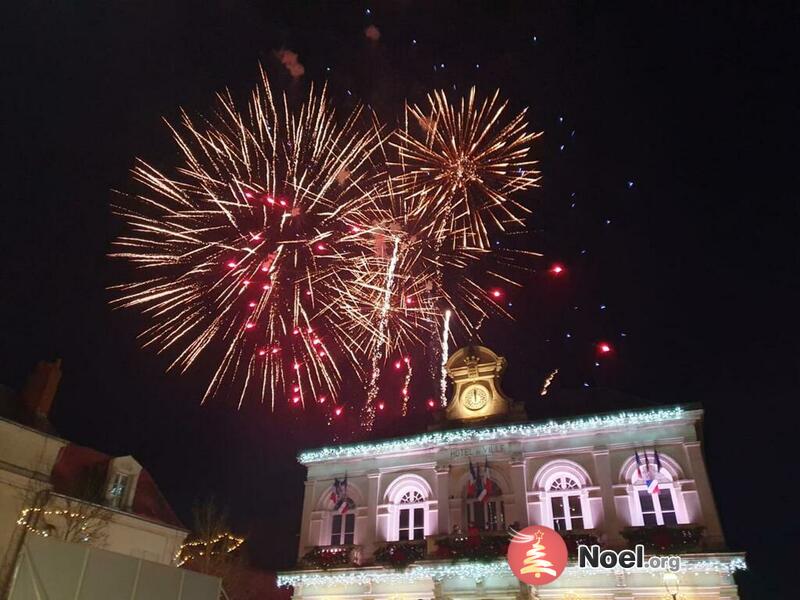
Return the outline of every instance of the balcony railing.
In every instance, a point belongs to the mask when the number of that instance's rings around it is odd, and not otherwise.
[[[621,533],[631,547],[642,544],[647,552],[670,553],[682,553],[695,552],[704,550],[703,527],[694,525],[684,525],[682,526],[657,526],[627,527]]]
[[[342,545],[340,546],[316,546],[304,555],[300,561],[302,567],[322,569],[327,569],[340,567],[357,566],[361,565],[362,553],[361,546],[349,545]]]
[[[426,540],[415,540],[411,541],[399,541],[386,543],[377,548],[373,555],[373,559],[376,564],[399,568],[402,568],[412,563],[426,558],[427,554],[427,544]]]
[[[559,533],[564,540],[567,547],[569,557],[573,558],[577,557],[578,551],[578,546],[583,545],[588,546],[601,545],[597,536],[591,530],[568,530],[566,531],[559,531]]]
[[[464,559],[490,559],[506,555],[510,537],[508,531],[485,531],[469,534],[459,534],[432,536],[428,538],[428,558],[449,559],[453,560]]]

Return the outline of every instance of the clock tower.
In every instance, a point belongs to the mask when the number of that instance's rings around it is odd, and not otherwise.
[[[512,416],[524,416],[523,406],[518,406],[503,393],[500,383],[507,361],[485,346],[471,345],[460,349],[453,354],[446,363],[446,370],[453,383],[452,397],[446,409],[446,419],[459,421],[486,419],[491,417]]]

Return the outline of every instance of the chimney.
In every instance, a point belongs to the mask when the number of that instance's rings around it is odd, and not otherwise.
[[[21,396],[26,411],[33,416],[46,419],[49,415],[62,374],[61,369],[61,358],[53,362],[41,361],[37,364],[22,391]]]

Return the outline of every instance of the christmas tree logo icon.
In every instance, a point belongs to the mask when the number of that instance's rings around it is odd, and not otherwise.
[[[543,573],[555,576],[558,575],[553,568],[553,563],[546,559],[546,546],[542,543],[543,531],[536,531],[531,542],[531,547],[526,553],[526,557],[523,561],[523,567],[520,572],[524,574],[532,573],[535,578],[540,578]]]
[[[552,582],[561,575],[567,564],[567,549],[563,538],[555,531],[547,527],[537,525],[525,528],[521,531],[512,531],[513,535],[509,543],[508,556],[509,566],[516,576],[526,584],[541,586]]]

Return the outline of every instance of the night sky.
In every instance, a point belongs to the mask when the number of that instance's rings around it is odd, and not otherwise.
[[[164,374],[165,359],[136,347],[141,315],[109,310],[107,286],[125,279],[125,267],[105,257],[123,225],[109,211],[113,189],[131,190],[129,171],[136,155],[168,168],[178,157],[161,117],[174,121],[180,108],[208,113],[216,92],[226,87],[242,98],[256,83],[261,62],[275,86],[301,98],[310,81],[329,81],[332,99],[342,110],[364,101],[388,123],[399,117],[405,98],[419,103],[432,88],[462,92],[474,83],[486,94],[499,87],[515,109],[528,108],[532,127],[545,133],[533,149],[543,174],[542,187],[524,195],[532,209],[530,248],[546,254],[525,278],[525,289],[509,296],[518,322],[492,324],[483,329],[485,343],[509,360],[505,389],[536,417],[618,407],[701,402],[706,410],[706,455],[730,548],[747,551],[751,570],[739,577],[744,598],[789,598],[788,572],[798,539],[795,425],[798,364],[796,329],[792,327],[798,259],[796,243],[797,102],[791,91],[798,72],[798,8],[779,4],[638,2],[393,2],[103,2],[22,2],[6,9],[2,77],[2,232],[0,236],[0,382],[18,389],[37,360],[62,357],[64,374],[51,420],[64,438],[113,454],[132,454],[152,473],[165,495],[187,523],[193,501],[211,495],[230,510],[236,530],[249,536],[253,562],[266,569],[291,567],[295,558],[304,473],[294,460],[297,449],[354,437],[347,417],[330,429],[321,417],[251,404],[239,412],[223,398],[200,407],[206,374]],[[379,424],[376,436],[423,429],[428,418],[422,392],[415,396],[412,418]],[[281,47],[297,52],[306,74],[294,81],[275,56]],[[557,393],[546,401],[537,396],[543,378],[558,367]],[[611,343],[614,354],[594,366],[596,343]],[[567,267],[556,279],[546,270],[556,261]],[[381,31],[377,43],[364,37],[369,24]]]

